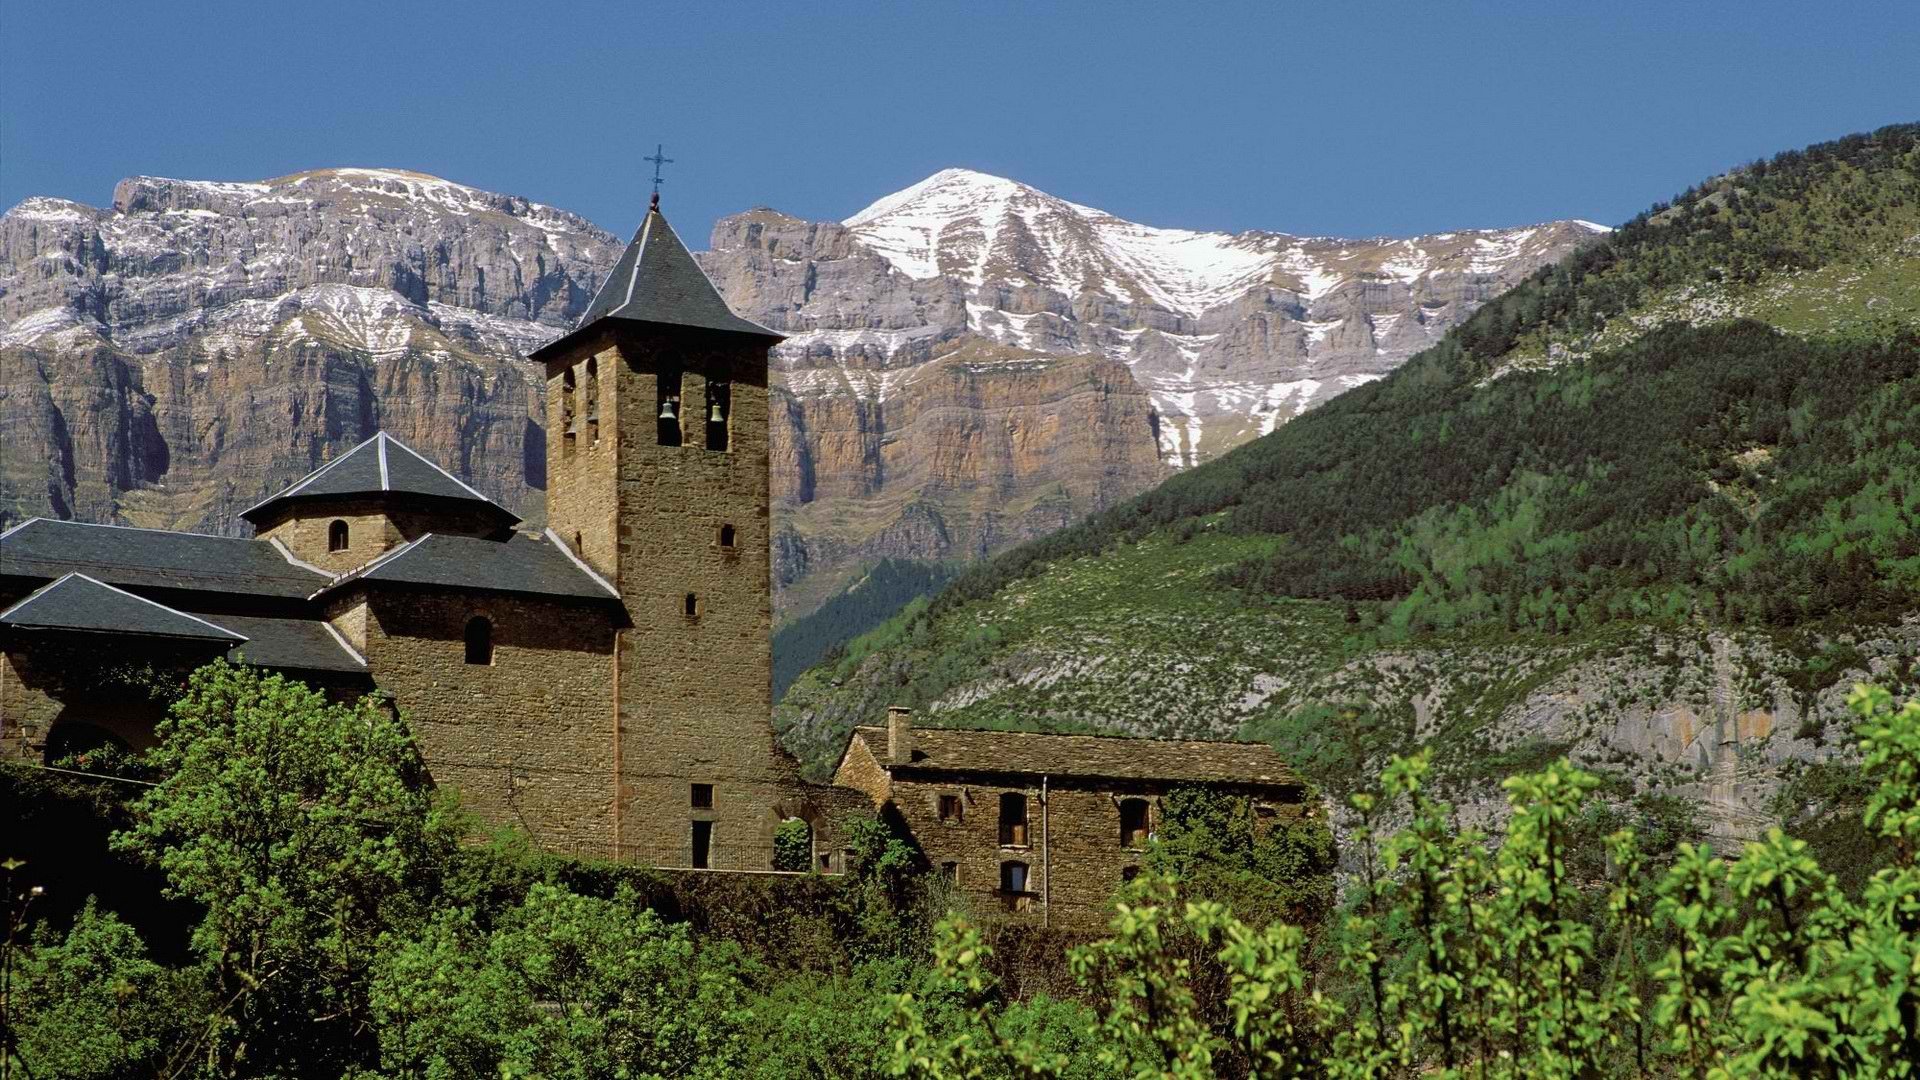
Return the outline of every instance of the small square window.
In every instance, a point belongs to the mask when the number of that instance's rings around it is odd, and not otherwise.
[[[711,809],[713,805],[713,784],[691,784],[691,807],[695,809]]]
[[[957,883],[958,873],[958,862],[948,861],[940,864],[940,872],[943,879],[950,883]]]
[[[940,822],[944,824],[959,824],[963,819],[963,805],[960,796],[956,794],[941,794],[938,800],[938,814]]]

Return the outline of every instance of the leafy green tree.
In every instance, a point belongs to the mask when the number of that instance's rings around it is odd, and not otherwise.
[[[191,900],[206,910],[191,939],[208,975],[213,1004],[200,1028],[195,1051],[213,1075],[321,1074],[367,1061],[373,1047],[368,982],[387,931],[425,921],[440,867],[452,859],[462,833],[455,816],[433,795],[404,722],[369,697],[352,706],[332,703],[302,683],[219,662],[197,671],[159,729],[161,741],[148,758],[162,779],[136,805],[134,827],[116,837],[116,845],[164,871],[170,894]]]
[[[804,872],[812,869],[812,829],[805,820],[797,818],[784,819],[776,828],[773,837],[772,867],[776,870],[792,872]]]
[[[452,1080],[470,1076],[596,1078],[734,1075],[741,1063],[745,1027],[749,1018],[737,951],[721,945],[697,950],[685,924],[668,925],[624,889],[608,900],[585,897],[550,884],[537,884],[492,932],[482,934],[465,912],[443,913],[422,937],[390,949],[383,959],[371,1002],[380,1028],[382,1066],[395,1076]]]
[[[1224,902],[1247,921],[1259,923],[1287,917],[1297,923],[1314,923],[1330,909],[1334,896],[1333,870],[1336,862],[1332,832],[1323,817],[1309,814],[1280,816],[1264,826],[1249,799],[1201,786],[1172,789],[1161,801],[1158,831],[1143,860],[1150,871],[1182,881],[1185,895]]]
[[[206,1003],[198,969],[171,970],[153,961],[133,928],[89,901],[63,939],[24,949],[12,977],[7,1013],[18,1041],[17,1060],[20,1075],[39,1077],[105,1078],[168,1073],[181,1066],[181,1049],[191,1043],[191,1019]]]

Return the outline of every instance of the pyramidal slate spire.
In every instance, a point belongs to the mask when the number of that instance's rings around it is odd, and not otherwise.
[[[607,320],[742,333],[777,340],[782,336],[734,313],[665,218],[655,201],[614,267],[571,332],[531,353],[532,359],[541,361]]]

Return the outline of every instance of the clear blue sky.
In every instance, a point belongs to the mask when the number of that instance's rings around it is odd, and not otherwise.
[[[807,218],[839,218],[946,165],[981,168],[1154,225],[1332,234],[1401,234],[1576,216],[1614,223],[1712,173],[1760,155],[1920,116],[1920,4],[1901,2],[1352,3],[1066,2],[519,3],[390,1],[313,3],[0,0],[0,207],[40,193],[105,205],[116,179],[133,174],[248,180],[329,165],[406,167],[572,209],[621,234],[633,228],[644,202],[643,157],[662,141],[673,159],[663,205],[695,244],[717,216],[764,203]]]

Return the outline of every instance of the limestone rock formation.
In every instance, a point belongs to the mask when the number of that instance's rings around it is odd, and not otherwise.
[[[1230,236],[1141,227],[996,177],[949,169],[836,225],[756,210],[720,221],[703,264],[738,311],[792,336],[775,353],[775,432],[776,569],[784,614],[807,609],[856,569],[877,557],[968,558],[1058,527],[1263,432],[1339,390],[1382,375],[1495,293],[1599,229],[1571,222],[1401,240],[1344,241],[1259,233]],[[571,323],[619,252],[618,239],[569,212],[403,170],[327,169],[247,184],[135,177],[118,185],[111,208],[32,197],[0,218],[0,524],[35,514],[233,533],[238,511],[381,427],[537,523],[545,480],[538,375],[522,357]]]
[[[8,435],[0,476],[0,520],[37,514],[232,533],[238,511],[381,427],[449,466],[503,504],[538,514],[545,439],[535,419],[540,381],[520,356],[567,326],[618,252],[617,240],[574,214],[414,173],[339,168],[254,183],[216,183],[140,177],[121,182],[109,210],[48,198],[29,199],[0,218],[0,421]]]

